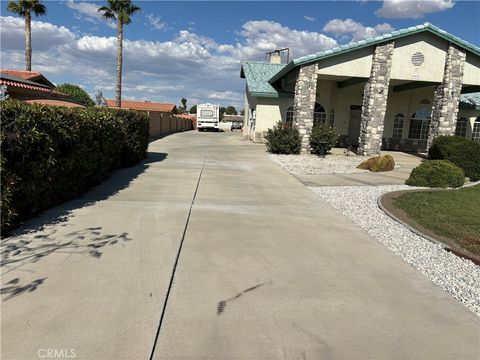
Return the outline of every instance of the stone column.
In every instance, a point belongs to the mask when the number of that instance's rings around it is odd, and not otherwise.
[[[301,149],[302,153],[308,153],[310,149],[309,140],[310,135],[313,125],[313,115],[316,97],[318,63],[313,64],[305,65],[300,68],[295,86],[294,101],[294,125],[299,131],[302,141]]]
[[[381,149],[384,126],[384,121],[387,104],[391,65],[394,46],[394,41],[383,45],[379,45],[375,48],[372,60],[372,64],[370,77],[365,86],[364,91],[362,109],[359,143],[358,154],[363,155],[369,155],[378,153]]]
[[[429,149],[435,137],[443,135],[454,135],[455,131],[459,103],[459,99],[461,92],[466,54],[465,52],[450,44],[446,55],[443,82],[435,88],[432,109],[431,121],[427,143],[427,150]]]

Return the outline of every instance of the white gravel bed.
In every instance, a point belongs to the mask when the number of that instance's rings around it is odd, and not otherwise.
[[[443,249],[441,245],[435,244],[416,234],[387,215],[378,207],[377,200],[380,195],[389,192],[413,188],[405,185],[388,185],[384,186],[349,186],[311,187],[312,190],[355,223],[362,227],[370,235],[379,241],[428,278],[462,303],[480,317],[480,267],[468,260],[463,259]]]
[[[288,172],[294,174],[344,174],[365,172],[367,170],[358,169],[356,168],[365,158],[357,156],[349,156],[332,154],[325,156],[325,158],[309,154],[307,155],[286,155],[268,154],[269,158]]]

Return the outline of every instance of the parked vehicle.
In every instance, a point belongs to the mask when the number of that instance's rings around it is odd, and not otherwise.
[[[238,130],[242,130],[243,126],[243,123],[241,122],[232,122],[231,129],[231,131]]]
[[[207,103],[208,104],[197,104],[197,127],[198,131],[203,131],[208,130],[219,131],[219,105],[215,105]]]

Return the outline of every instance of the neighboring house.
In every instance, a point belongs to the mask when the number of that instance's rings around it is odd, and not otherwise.
[[[150,119],[150,136],[153,138],[172,133],[183,131],[192,130],[194,126],[192,119],[181,118],[177,115],[177,108],[175,104],[167,103],[160,103],[147,101],[125,100],[122,99],[121,104],[121,109],[141,111],[147,114]],[[107,99],[106,102],[108,108],[116,108],[115,104],[115,100]]]
[[[315,123],[331,124],[341,136],[338,145],[358,147],[358,153],[365,155],[377,153],[382,149],[425,152],[434,137],[441,135],[457,135],[480,141],[480,48],[427,23],[421,25],[348,44],[293,60],[288,64],[280,64],[278,54],[273,53],[268,63],[246,61],[242,64],[241,77],[246,79],[244,127],[244,134],[254,141],[263,141],[266,131],[279,121],[290,123],[298,128],[302,138],[302,152],[308,152],[310,131]]]
[[[224,114],[222,119],[221,122],[227,122],[231,123],[236,122],[243,122],[244,118],[242,115],[230,115]]]
[[[76,107],[81,107],[82,105],[70,100],[68,95],[55,90],[55,85],[39,72],[1,69],[0,72],[0,85],[5,85],[7,88],[7,93],[10,98],[24,101],[28,103],[39,103],[49,105]]]

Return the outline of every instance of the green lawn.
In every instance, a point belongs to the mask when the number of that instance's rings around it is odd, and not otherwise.
[[[424,227],[439,235],[450,239],[459,246],[480,257],[480,185],[472,187],[455,190],[424,192],[417,192],[407,193],[398,197],[394,200],[393,205],[405,211],[408,216]]]

